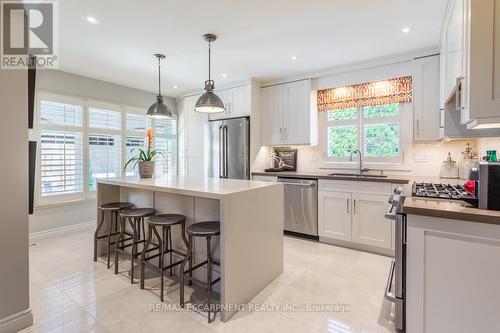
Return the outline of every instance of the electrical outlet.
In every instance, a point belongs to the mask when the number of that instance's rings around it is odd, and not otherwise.
[[[420,162],[425,161],[427,161],[427,157],[425,153],[414,153],[413,156],[413,161],[419,162],[420,160]]]

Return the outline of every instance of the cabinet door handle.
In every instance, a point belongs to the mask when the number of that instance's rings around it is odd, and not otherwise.
[[[356,214],[356,199],[354,199],[353,204],[353,214]]]
[[[280,128],[280,141],[283,141],[283,130],[284,129]]]
[[[416,129],[417,135],[420,135],[420,124],[419,126],[420,121],[418,118],[416,121]]]
[[[347,199],[346,202],[346,211],[349,215],[349,207],[350,199]]]
[[[460,111],[462,108],[461,97],[462,99],[462,90],[461,92],[462,87],[462,83],[463,77],[460,77],[456,79],[457,92],[455,97],[456,109],[458,111]]]

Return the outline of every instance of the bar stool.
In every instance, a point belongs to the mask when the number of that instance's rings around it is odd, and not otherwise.
[[[206,264],[207,266],[207,281],[206,285],[201,285],[207,288],[208,296],[208,322],[210,323],[214,321],[216,316],[216,310],[213,317],[210,316],[211,311],[211,306],[212,286],[220,281],[220,277],[212,281],[212,264],[220,267],[220,263],[212,259],[211,250],[211,237],[218,236],[220,235],[220,221],[207,221],[205,222],[197,222],[187,227],[188,239],[188,252],[181,265],[180,284],[180,304],[183,308],[185,304],[184,299],[184,275],[189,272],[189,280],[193,282],[192,272]],[[193,237],[205,237],[207,245],[207,259],[204,261],[192,267],[193,245]],[[184,271],[185,266],[188,261],[190,262],[190,267],[188,271]]]
[[[115,244],[115,274],[118,274],[118,256],[119,252],[125,253],[125,248],[132,246],[131,261],[131,283],[134,284],[134,260],[139,255],[137,252],[138,245],[145,242],[144,221],[145,218],[155,215],[156,211],[152,208],[133,208],[135,209],[122,210],[120,213],[120,233]],[[126,220],[128,220],[133,232],[132,237],[132,244],[124,244],[127,240],[123,239],[125,232],[126,224]],[[141,226],[142,228],[144,238],[141,238]]]
[[[164,283],[163,279],[164,275],[164,271],[169,270],[171,276],[173,273],[172,268],[184,262],[181,260],[173,263],[173,252],[182,256],[186,256],[187,254],[173,249],[171,227],[175,225],[181,225],[181,238],[188,249],[188,242],[185,235],[185,224],[186,218],[184,215],[176,214],[161,214],[149,218],[147,222],[148,226],[148,237],[141,255],[141,289],[144,289],[145,275],[145,263],[154,258],[159,256],[159,268],[161,276],[161,284],[160,299],[163,303],[164,293]],[[170,254],[169,266],[164,267],[164,254]],[[149,248],[152,242],[153,232],[159,242],[152,248]],[[146,253],[156,250],[159,250],[158,254],[146,257]],[[157,227],[161,229],[161,236],[158,231]]]
[[[111,236],[119,234],[118,230],[118,218],[120,211],[132,208],[134,204],[127,202],[113,202],[99,205],[98,209],[99,215],[99,222],[94,234],[94,262],[98,261],[97,260],[97,244],[99,239],[107,238],[107,268],[110,269],[110,253],[111,245],[115,243],[111,241]],[[107,235],[98,235],[105,221],[105,213],[110,211],[110,223]],[[113,228],[113,222],[114,224],[114,232],[112,232]]]

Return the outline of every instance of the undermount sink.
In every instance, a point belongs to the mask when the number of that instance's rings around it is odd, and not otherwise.
[[[328,175],[332,176],[336,176],[349,177],[356,177],[373,178],[387,178],[387,175],[376,175],[362,174],[344,173],[333,173]]]

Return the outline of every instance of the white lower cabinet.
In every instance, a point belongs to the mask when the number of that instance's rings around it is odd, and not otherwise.
[[[385,195],[377,195],[357,193],[352,193],[352,203],[353,207],[352,214],[352,241],[358,243],[378,247],[390,249],[392,244],[392,239],[391,235],[392,231],[392,222],[384,217],[388,207],[388,197]]]
[[[380,248],[380,253],[389,254],[393,248],[393,239],[394,229],[391,220],[385,219],[384,215],[389,207],[387,202],[391,192],[391,184],[345,181],[336,181],[320,180],[318,195],[318,224],[320,241],[331,242],[342,241],[338,244],[346,245],[376,251]]]
[[[406,249],[407,253],[406,276],[406,333],[437,332],[468,333],[473,332],[500,332],[500,322],[499,318],[500,302],[500,225],[414,215],[407,215],[407,236]]]
[[[351,241],[351,193],[343,192],[319,191],[318,194],[318,227],[320,231],[320,236],[347,241]]]

